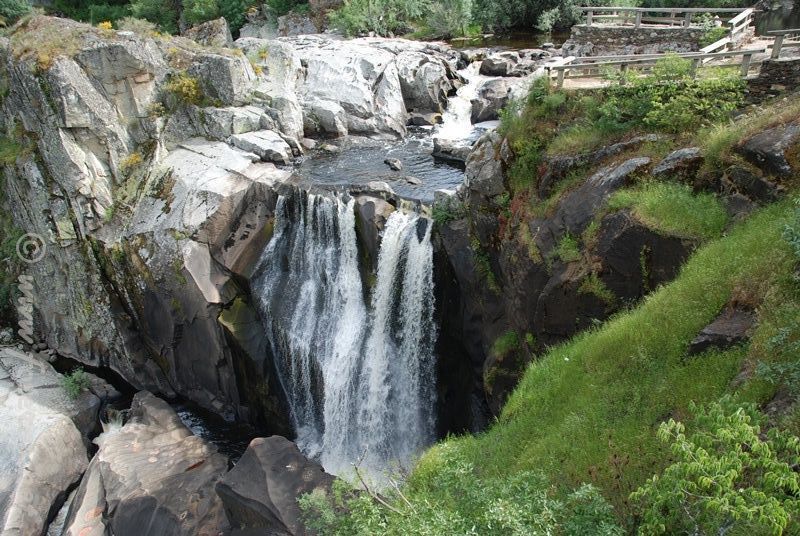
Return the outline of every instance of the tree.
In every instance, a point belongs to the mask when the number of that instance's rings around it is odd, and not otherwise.
[[[228,22],[231,32],[236,36],[246,20],[246,12],[251,3],[246,0],[219,0],[219,9],[221,14]]]
[[[685,425],[672,419],[659,427],[658,435],[661,440],[671,443],[671,451],[678,461],[667,467],[661,475],[655,475],[630,496],[642,504],[640,532],[646,534],[724,534],[733,529],[742,534],[781,534],[791,524],[795,529],[800,511],[800,476],[794,469],[800,460],[800,438],[774,428],[764,434],[761,427],[763,417],[752,403],[737,407],[729,397],[704,409],[693,405],[689,408],[696,414],[691,431],[688,435]]]
[[[133,17],[147,20],[157,25],[160,31],[172,34],[177,32],[178,28],[177,20],[178,18],[177,6],[172,2],[165,3],[160,0],[133,0],[131,4],[131,12]]]

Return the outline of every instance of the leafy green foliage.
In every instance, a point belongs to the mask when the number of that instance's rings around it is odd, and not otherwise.
[[[225,18],[234,37],[237,36],[239,31],[246,21],[246,14],[247,10],[253,3],[249,0],[218,0],[220,13]]]
[[[608,206],[611,211],[630,207],[635,217],[651,228],[670,234],[691,238],[708,239],[720,236],[727,222],[727,214],[721,203],[714,195],[707,193],[694,194],[689,186],[677,183],[648,181],[636,187],[616,191],[609,200]]]
[[[31,6],[27,0],[0,0],[0,22],[4,22],[6,24],[12,24],[24,15],[25,15],[31,11]]]
[[[437,204],[432,207],[432,218],[437,225],[443,225],[447,223],[465,217],[465,209],[463,204],[456,204],[452,203],[448,205]]]
[[[359,493],[340,482],[335,484],[330,497],[318,492],[303,496],[299,501],[307,526],[318,534],[347,536],[380,534],[391,536],[454,534],[468,535],[501,534],[511,536],[526,536],[534,534],[565,534],[607,536],[621,536],[624,532],[616,525],[611,507],[593,486],[584,484],[561,500],[553,499],[553,491],[541,474],[531,471],[523,471],[506,478],[475,479],[476,467],[456,451],[444,447],[437,452],[440,464],[435,487],[444,486],[460,499],[457,504],[442,501],[438,495],[429,493],[430,482],[418,481],[413,485],[405,500],[396,492],[388,492],[384,500],[393,506],[390,510],[363,493]]]
[[[178,17],[177,8],[169,3],[165,4],[162,0],[133,0],[130,5],[131,7],[131,15],[136,18],[148,20],[156,25],[160,31],[171,34],[177,33],[178,27]]]
[[[658,439],[671,444],[671,453],[677,461],[652,478],[630,496],[643,505],[640,532],[647,534],[672,534],[723,533],[735,528],[749,534],[781,534],[790,522],[798,529],[796,517],[800,510],[800,475],[792,468],[800,462],[800,439],[777,429],[762,430],[763,417],[752,403],[738,406],[728,397],[703,409],[690,403],[690,410],[695,416],[689,432],[684,424],[673,419],[661,424],[658,431]]]
[[[329,14],[330,25],[349,36],[370,32],[374,32],[378,35],[385,36],[391,33],[405,33],[411,30],[411,23],[429,13],[432,3],[428,0],[347,0],[343,6]]]
[[[736,108],[742,105],[744,94],[744,82],[733,73],[720,78],[694,79],[691,75],[691,61],[673,55],[658,61],[650,75],[629,80],[627,84],[613,84],[606,89],[606,98],[598,110],[596,120],[611,122],[628,127],[640,126],[650,129],[676,133],[688,131],[726,119]]]
[[[216,0],[183,0],[183,16],[190,25],[196,25],[219,17],[219,6]]]
[[[303,0],[267,0],[266,4],[269,8],[270,13],[275,17],[282,16],[287,14],[292,11],[297,11],[307,7],[307,2]]]
[[[84,0],[55,0],[53,3],[53,10],[64,14],[70,18],[89,23],[94,25],[104,21],[109,21],[114,22],[126,16],[130,15],[130,6],[126,0],[111,0],[103,2],[87,2]]]
[[[429,12],[426,18],[427,31],[426,33],[429,38],[449,38],[457,36],[464,36],[470,33],[471,14],[472,0],[439,0],[430,5]]]
[[[63,375],[61,378],[61,383],[67,394],[72,399],[77,399],[82,393],[90,387],[91,383],[89,375],[81,368],[77,368],[70,373]]]
[[[580,247],[577,239],[569,234],[565,234],[561,239],[553,251],[553,255],[562,261],[566,263],[574,262],[580,260],[581,256]]]

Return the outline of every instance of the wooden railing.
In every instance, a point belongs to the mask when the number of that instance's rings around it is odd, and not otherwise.
[[[596,22],[608,21],[613,24],[624,25],[631,25],[638,28],[644,25],[661,25],[691,27],[694,15],[709,13],[720,17],[720,21],[731,26],[732,30],[740,31],[746,28],[751,24],[754,13],[753,8],[645,8],[623,7],[606,7],[593,6],[578,8],[586,14],[586,25],[591,26]]]
[[[768,35],[774,35],[775,37],[772,48],[771,59],[779,59],[782,48],[795,47],[800,47],[800,29],[791,29],[787,30],[776,30],[767,32]]]
[[[741,57],[741,61],[730,63],[721,64],[717,67],[730,68],[738,67],[740,76],[746,77],[752,67],[758,63],[753,61],[754,55],[767,53],[767,48],[751,49],[709,53],[657,54],[613,56],[602,56],[574,58],[559,65],[547,67],[550,77],[556,79],[556,87],[562,88],[565,78],[601,78],[616,70],[623,75],[630,69],[635,69],[643,72],[651,69],[659,60],[669,56],[677,56],[691,60],[692,64],[692,74],[696,75],[698,68],[705,62],[710,60]],[[625,84],[625,75],[620,77],[620,82]]]

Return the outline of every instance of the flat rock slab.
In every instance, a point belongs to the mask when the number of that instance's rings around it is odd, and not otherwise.
[[[321,466],[305,457],[293,442],[279,436],[254,439],[238,463],[215,487],[225,505],[225,511],[234,529],[262,529],[264,534],[288,534],[296,536],[308,534],[301,520],[301,513],[297,503],[297,498],[316,489],[329,490],[335,477],[324,472]]]
[[[750,311],[735,308],[726,310],[711,323],[702,330],[699,335],[692,340],[689,347],[688,355],[695,355],[712,348],[723,350],[747,341],[750,335],[750,331],[756,320],[755,314]]]
[[[251,152],[259,156],[263,161],[274,162],[287,166],[290,162],[292,153],[290,146],[280,135],[273,131],[269,130],[258,131],[234,135],[229,138],[229,143],[234,146],[245,151]]]
[[[783,177],[788,177],[799,170],[793,170],[791,164],[787,158],[787,152],[796,147],[800,144],[800,123],[792,123],[787,125],[779,126],[759,133],[743,143],[739,148],[744,157],[767,173]]]

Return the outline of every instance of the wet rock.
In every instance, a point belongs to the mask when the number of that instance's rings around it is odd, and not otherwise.
[[[393,158],[388,158],[384,160],[384,164],[386,164],[391,169],[395,171],[400,171],[404,168],[402,163],[399,159]]]
[[[712,348],[723,350],[745,342],[749,339],[750,331],[754,325],[756,318],[754,312],[738,308],[728,308],[710,324],[703,329],[698,336],[691,341],[688,351],[688,355],[696,355]]]
[[[492,132],[481,137],[468,157],[466,165],[465,185],[469,191],[484,197],[491,197],[501,194],[505,191],[503,161],[499,155],[498,150],[501,140],[499,134]]]
[[[147,392],[141,392],[134,396],[128,421],[120,429],[102,434],[97,440],[99,450],[89,465],[73,500],[65,525],[64,536],[112,533],[119,536],[133,536],[145,533],[171,535],[195,534],[213,536],[229,530],[220,498],[214,493],[214,487],[227,470],[227,459],[211,444],[191,433],[167,403]]]
[[[499,113],[507,104],[509,100],[509,94],[511,87],[507,81],[502,79],[492,79],[484,82],[478,89],[476,98],[471,101],[472,106],[471,117],[471,121],[473,124],[491,120],[499,119]]]
[[[519,61],[519,55],[515,52],[505,52],[488,57],[482,61],[479,73],[486,76],[509,76]]]
[[[84,392],[75,400],[70,399],[61,384],[61,378],[48,363],[33,355],[8,348],[0,349],[0,421],[3,425],[0,435],[0,491],[0,533],[11,536],[24,536],[43,533],[51,511],[56,511],[64,500],[70,487],[76,483],[87,466],[88,461],[86,448],[87,436],[96,425],[99,399],[89,392]]]
[[[433,126],[442,123],[442,114],[433,112],[429,113],[422,113],[414,112],[410,114],[408,124],[414,126]]]
[[[227,21],[224,17],[202,23],[192,27],[185,31],[183,35],[207,47],[232,47],[233,41]]]
[[[258,131],[231,136],[227,141],[232,145],[245,151],[251,152],[259,156],[263,162],[275,162],[284,165],[290,164],[292,153],[291,148],[281,136],[274,132],[269,130]]]
[[[307,104],[306,113],[304,116],[304,127],[307,134],[321,133],[322,134],[331,134],[337,137],[342,137],[348,135],[348,118],[344,109],[337,103],[333,101],[323,100],[315,100]]]
[[[310,151],[315,149],[317,147],[317,143],[315,140],[308,138],[304,138],[300,140],[300,144],[301,144],[303,148]]]
[[[789,124],[776,127],[757,134],[742,144],[738,149],[746,159],[767,173],[781,177],[789,177],[800,171],[797,167],[800,163],[789,161],[788,155],[792,150],[796,152],[800,142],[800,123],[789,123]]]
[[[356,209],[358,217],[358,225],[357,230],[359,234],[360,244],[363,244],[373,264],[377,262],[381,235],[389,216],[395,211],[395,207],[382,198],[375,197],[364,195],[356,197]]]
[[[320,144],[319,148],[321,151],[329,154],[337,154],[341,152],[341,148],[337,146],[329,143],[325,143],[321,145]]]
[[[734,193],[727,196],[723,199],[725,205],[726,211],[731,219],[735,221],[741,221],[748,217],[758,206],[745,196],[738,193]]]
[[[753,200],[758,202],[767,203],[777,200],[786,190],[762,177],[747,168],[739,166],[732,166],[726,170],[722,180],[724,186],[729,190],[740,193]]]
[[[472,149],[469,143],[462,140],[453,140],[444,138],[434,137],[434,147],[432,153],[434,157],[459,163],[465,164]]]
[[[662,176],[671,177],[675,177],[680,176],[687,177],[696,172],[699,168],[703,161],[703,157],[699,148],[695,147],[690,147],[674,151],[667,156],[653,168],[651,174],[656,177]]]
[[[405,178],[406,182],[410,184],[415,186],[419,186],[423,184],[422,180],[416,177],[412,176],[407,176],[403,178]]]
[[[14,340],[14,331],[10,328],[3,328],[0,332],[0,344],[7,345],[12,344]]]
[[[267,534],[285,534],[298,536],[309,534],[303,523],[297,500],[301,495],[317,490],[329,492],[334,478],[323,470],[321,466],[303,456],[295,444],[280,436],[273,436],[265,439],[261,438],[254,439],[237,464],[215,487],[225,506],[225,511],[234,529],[256,529]]]

